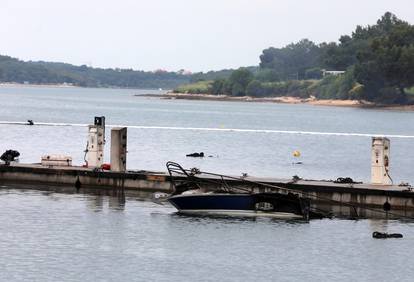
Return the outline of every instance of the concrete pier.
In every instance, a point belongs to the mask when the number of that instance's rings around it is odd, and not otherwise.
[[[170,191],[170,183],[167,179],[167,175],[160,172],[149,172],[145,171],[129,172],[124,172],[102,171],[90,168],[78,167],[47,167],[35,164],[13,164],[9,166],[0,165],[0,181],[7,182],[28,184],[51,185],[60,185],[71,186],[75,188],[96,188],[105,189],[122,188],[126,190],[151,191],[162,191],[166,192]]]
[[[135,171],[120,172],[102,171],[81,167],[47,167],[35,164],[23,164],[13,163],[8,166],[0,164],[0,182],[5,183],[29,184],[40,186],[44,185],[73,187],[73,190],[87,188],[91,188],[101,190],[122,189],[125,193],[141,191],[154,192],[158,191],[171,192],[170,176],[163,172]],[[346,211],[352,214],[354,207],[377,209],[382,212],[386,203],[390,205],[390,212],[398,212],[403,215],[414,215],[414,193],[410,187],[391,185],[349,184],[343,184],[326,181],[300,180],[294,181],[287,179],[245,177],[244,179],[266,183],[295,190],[306,196],[311,196],[316,206],[323,207],[331,206],[329,210],[340,213]],[[226,181],[228,185],[238,185],[243,184],[243,179]],[[369,217],[370,213],[362,209],[359,213]],[[336,201],[343,204],[335,205],[331,201]],[[273,190],[277,191],[277,188],[272,188]]]

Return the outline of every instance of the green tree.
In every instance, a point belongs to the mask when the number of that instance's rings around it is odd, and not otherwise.
[[[298,79],[304,79],[306,70],[312,68],[318,67],[319,65],[321,50],[315,43],[307,39],[302,39],[301,41],[287,45],[286,47],[280,48],[272,48],[265,49],[260,57],[260,67],[264,69],[271,69],[275,71],[281,79],[287,80]]]
[[[248,96],[257,97],[263,97],[267,95],[266,91],[262,85],[263,84],[259,81],[257,80],[253,80],[247,85],[246,89],[246,93]]]
[[[280,81],[280,78],[277,72],[273,69],[261,69],[256,73],[255,78],[256,79],[263,82],[275,82]]]
[[[216,95],[225,93],[224,87],[226,80],[224,79],[217,79],[215,80],[214,80],[211,86],[211,93]]]
[[[358,82],[364,85],[364,89],[363,94],[365,99],[379,102],[390,103],[404,103],[408,101],[404,89],[414,85],[414,27],[396,18],[393,14],[386,13],[378,23],[381,27],[382,33],[378,32],[379,27],[370,29],[376,31],[372,34],[378,35],[370,41],[369,48],[357,54],[358,62],[355,67],[355,76]]]
[[[232,96],[245,96],[246,94],[246,89],[248,84],[252,81],[254,77],[253,75],[248,69],[244,68],[240,68],[237,70],[233,71],[226,83],[225,88],[227,88]]]

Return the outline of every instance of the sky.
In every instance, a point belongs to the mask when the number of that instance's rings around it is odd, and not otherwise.
[[[0,54],[16,57],[23,60],[64,62],[79,65],[85,64],[94,67],[117,68],[129,68],[148,71],[159,69],[173,71],[184,69],[195,72],[257,65],[262,50],[271,46],[278,47],[307,38],[317,43],[337,40],[342,34],[351,34],[357,25],[373,24],[387,11],[393,12],[400,18],[414,24],[414,0],[408,0],[268,0],[69,0],[0,0]]]

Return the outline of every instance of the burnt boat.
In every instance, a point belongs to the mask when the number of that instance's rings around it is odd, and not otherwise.
[[[168,201],[177,209],[179,213],[191,215],[206,215],[255,217],[257,216],[292,219],[301,219],[306,218],[309,211],[309,203],[304,199],[299,198],[292,194],[285,195],[276,193],[242,193],[238,194],[224,193],[210,193],[188,194],[184,193],[169,197]]]
[[[188,170],[182,168],[179,164],[172,162],[167,162],[167,168],[170,174],[173,193],[166,198],[181,214],[194,215],[242,216],[260,216],[287,219],[308,219],[322,216],[311,210],[310,199],[302,196],[296,191],[272,185],[256,182],[246,180],[245,177],[238,178],[210,173],[202,172],[195,168]],[[226,182],[227,179],[237,180],[241,184],[229,186]]]

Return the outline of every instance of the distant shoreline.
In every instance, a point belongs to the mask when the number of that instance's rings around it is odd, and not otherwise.
[[[82,86],[67,84],[29,84],[9,82],[0,82],[0,88],[3,87],[25,87],[30,88],[28,87],[43,88],[75,88],[96,89],[115,89],[136,90],[147,90],[164,91],[168,91],[168,89],[164,89],[160,90],[159,88],[134,88],[114,87],[90,87]],[[153,94],[148,94],[151,95]]]
[[[54,87],[63,88],[80,88],[79,86],[67,84],[32,84],[16,83],[12,83],[2,82],[4,83],[0,83],[0,87],[30,87],[49,88],[56,88]]]
[[[316,99],[315,97],[303,98],[289,96],[273,97],[267,97],[259,98],[247,96],[239,97],[235,97],[224,95],[198,94],[180,93],[175,93],[169,92],[165,94],[150,94],[136,95],[134,96],[147,97],[154,97],[162,99],[177,99],[190,100],[213,101],[223,101],[246,102],[256,102],[290,104],[304,104],[322,106],[349,107],[375,109],[410,111],[414,111],[414,105],[380,105],[370,102],[362,100],[350,100],[328,99]]]

